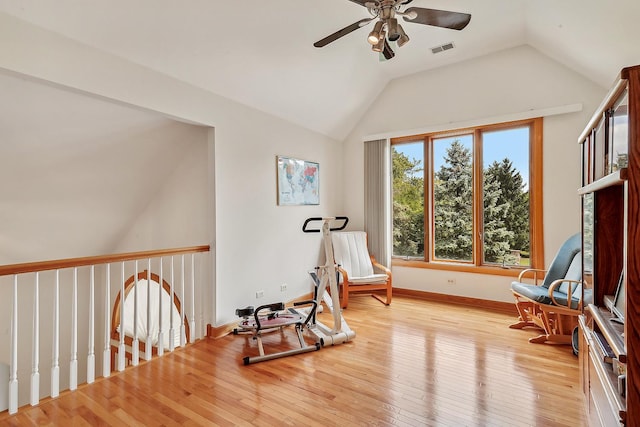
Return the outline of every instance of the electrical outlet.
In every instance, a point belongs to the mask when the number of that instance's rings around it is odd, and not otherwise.
[[[456,280],[452,278],[448,278],[450,279],[447,279],[447,284],[450,285],[455,285],[456,281]]]
[[[264,291],[262,290],[258,290],[260,291],[256,291],[256,297],[257,299],[260,298],[264,297]]]
[[[287,285],[288,284],[285,283],[281,284],[280,288],[281,292],[285,292],[287,289]]]

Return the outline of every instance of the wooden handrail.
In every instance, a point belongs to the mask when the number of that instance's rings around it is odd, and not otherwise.
[[[153,258],[172,255],[177,255],[201,252],[207,252],[211,249],[209,245],[155,250],[123,253],[117,254],[93,256],[55,260],[14,264],[0,266],[0,276],[60,269],[127,261],[139,259]]]

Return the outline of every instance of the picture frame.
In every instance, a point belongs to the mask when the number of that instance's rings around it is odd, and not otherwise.
[[[276,155],[277,179],[277,205],[282,206],[309,205],[319,205],[320,198],[319,187],[319,163],[285,156]]]

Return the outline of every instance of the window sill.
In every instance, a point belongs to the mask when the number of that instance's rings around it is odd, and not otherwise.
[[[417,268],[437,270],[455,271],[469,273],[494,275],[498,276],[517,277],[519,274],[525,267],[507,267],[507,268],[488,266],[477,266],[468,264],[440,263],[427,262],[418,260],[406,260],[394,258],[392,261],[392,267],[400,267]]]

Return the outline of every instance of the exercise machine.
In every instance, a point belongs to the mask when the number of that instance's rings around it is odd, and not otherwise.
[[[322,346],[339,344],[347,342],[355,338],[355,332],[350,329],[343,316],[339,299],[338,278],[339,273],[335,265],[331,235],[332,231],[344,230],[348,222],[348,217],[343,216],[339,217],[315,217],[309,218],[303,223],[302,231],[306,233],[322,232],[325,255],[325,265],[317,266],[314,270],[309,272],[314,284],[314,297],[318,310],[322,310],[322,302],[326,306],[333,320],[333,325],[329,325],[319,322],[315,314],[312,316],[312,320],[308,327],[309,331],[315,335]],[[318,222],[322,222],[322,226],[318,227]]]
[[[263,305],[254,310],[252,306],[236,309],[236,315],[242,318],[237,327],[233,331],[234,335],[241,333],[250,333],[257,344],[260,356],[247,356],[243,358],[244,365],[315,351],[327,345],[336,345],[350,341],[355,338],[355,332],[350,329],[342,314],[339,298],[338,280],[339,274],[334,261],[333,247],[331,237],[331,231],[343,230],[348,222],[348,217],[315,217],[306,219],[301,230],[306,233],[322,232],[325,255],[325,264],[309,272],[314,286],[314,299],[294,303],[294,307],[286,309],[283,302]],[[263,334],[277,331],[293,325],[300,347],[293,349],[266,354],[262,340]],[[317,311],[324,311],[325,305],[333,321],[333,325],[328,325],[319,321],[317,317]],[[306,328],[316,341],[310,345],[305,341],[303,333]],[[319,221],[323,222],[321,228],[313,228]],[[338,225],[332,228],[332,224]]]
[[[317,341],[309,346],[304,339],[303,331],[315,315],[317,306],[316,300],[295,302],[293,307],[285,310],[285,303],[278,303],[263,305],[254,310],[252,306],[236,310],[236,315],[243,318],[233,331],[234,335],[244,332],[249,332],[257,343],[260,355],[252,357],[247,356],[243,358],[244,365],[315,351],[321,349],[321,344]],[[295,327],[296,334],[300,347],[293,349],[266,354],[264,348],[262,337],[264,333],[275,332],[291,325]],[[300,312],[295,306],[311,305],[306,315]]]

